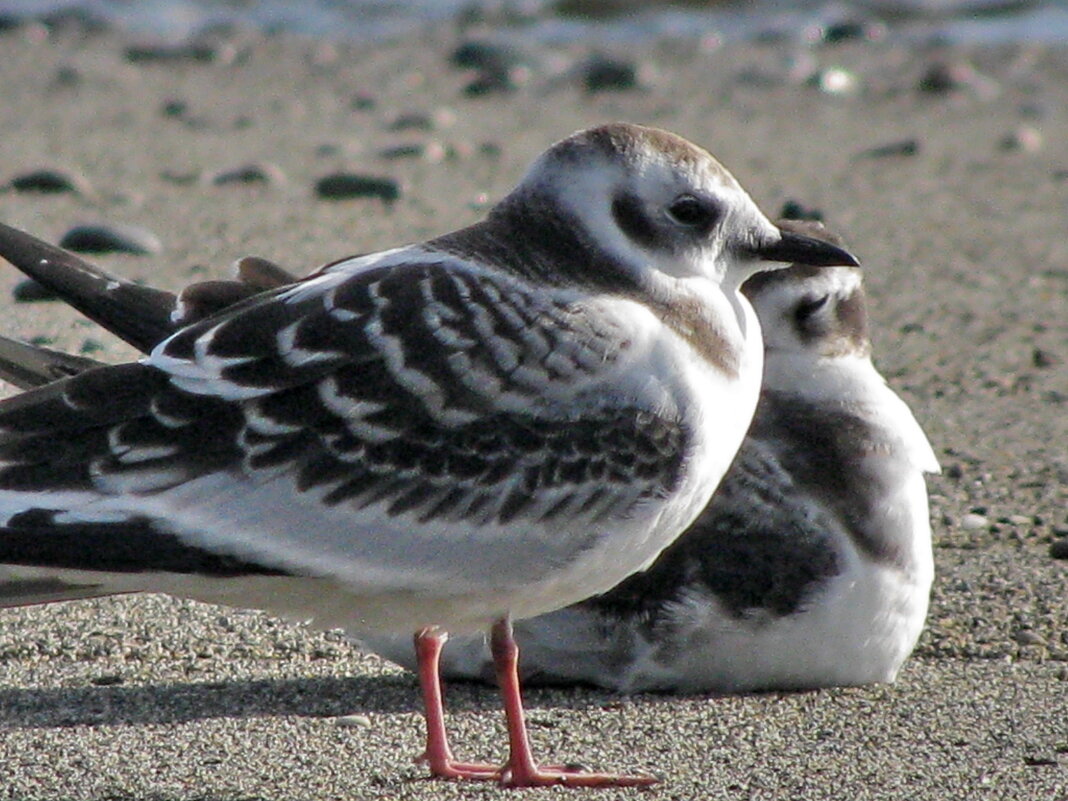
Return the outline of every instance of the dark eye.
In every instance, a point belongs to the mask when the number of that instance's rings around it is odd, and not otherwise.
[[[814,314],[826,304],[829,298],[828,294],[814,298],[807,298],[799,302],[794,312],[795,318],[799,324],[803,324]]]
[[[710,227],[715,221],[717,216],[716,209],[709,203],[691,195],[685,194],[674,199],[667,209],[668,214],[674,222],[687,227]]]

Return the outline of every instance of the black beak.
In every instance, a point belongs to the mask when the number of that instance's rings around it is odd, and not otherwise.
[[[824,241],[788,231],[782,231],[779,239],[768,244],[754,248],[752,252],[755,257],[762,260],[789,263],[797,263],[819,267],[836,266],[859,267],[859,262],[854,256],[844,249]]]

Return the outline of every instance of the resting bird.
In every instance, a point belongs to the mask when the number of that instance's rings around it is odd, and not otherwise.
[[[518,622],[514,632],[523,652],[522,675],[526,682],[555,684],[588,683],[618,691],[729,692],[893,682],[923,628],[933,574],[931,531],[924,472],[939,472],[935,454],[909,409],[886,384],[871,362],[865,297],[859,268],[840,267],[817,269],[797,263],[786,270],[757,274],[742,287],[760,319],[765,343],[764,381],[753,423],[731,467],[702,514],[652,565],[608,592],[555,612]],[[442,656],[442,674],[452,679],[492,679],[484,637],[452,638]],[[410,668],[413,663],[411,644],[402,638],[379,635],[362,639],[364,646]],[[831,239],[817,224],[780,221],[778,225]]]

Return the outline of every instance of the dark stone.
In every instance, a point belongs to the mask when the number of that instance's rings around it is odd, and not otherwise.
[[[885,38],[887,31],[886,24],[870,20],[843,18],[835,21],[831,21],[819,27],[817,35],[813,37],[823,44],[828,45],[860,40],[865,41],[877,41]]]
[[[389,124],[387,128],[391,131],[431,131],[434,127],[434,122],[431,115],[423,112],[408,112],[397,115]]]
[[[517,86],[513,80],[510,71],[506,69],[486,69],[481,71],[463,88],[463,95],[470,97],[480,97],[493,94],[509,93],[516,90]]]
[[[89,190],[88,182],[84,177],[61,170],[49,168],[42,168],[23,173],[12,178],[7,186],[18,192],[59,193],[70,192],[78,194],[87,194]]]
[[[401,192],[399,183],[394,178],[339,172],[322,177],[315,184],[315,194],[322,199],[339,200],[358,198],[378,198],[390,204],[399,198]]]
[[[167,99],[162,105],[160,110],[162,115],[170,117],[180,117],[186,114],[189,109],[188,103],[184,100],[178,99]]]
[[[24,279],[15,285],[12,291],[12,296],[15,301],[22,303],[52,301],[59,298],[54,291],[32,279]]]
[[[141,255],[155,254],[162,250],[162,244],[157,236],[147,229],[138,226],[101,224],[75,226],[66,233],[59,242],[59,246],[75,252],[94,253],[120,252]]]
[[[917,155],[920,151],[920,144],[918,140],[914,139],[907,139],[872,147],[857,154],[857,158],[910,157]]]
[[[821,222],[824,220],[824,215],[821,209],[813,207],[808,207],[796,200],[788,199],[783,205],[778,217],[791,220],[805,220]]]
[[[172,63],[176,62],[199,63],[210,63],[218,60],[218,52],[215,46],[206,44],[188,43],[178,44],[136,44],[126,47],[124,54],[126,60],[132,63]]]
[[[376,107],[377,103],[376,99],[371,95],[363,92],[355,94],[350,103],[350,107],[354,110],[361,111],[370,110]]]
[[[280,184],[285,182],[285,176],[280,167],[269,163],[250,163],[215,173],[210,179],[211,183],[217,186],[236,184]]]
[[[1059,365],[1063,362],[1060,357],[1050,351],[1040,348],[1034,348],[1032,355],[1032,362],[1035,367],[1041,369],[1051,368]]]
[[[632,90],[638,87],[638,68],[633,62],[597,55],[588,60],[582,67],[582,80],[584,88],[589,92],[610,91],[621,91]]]

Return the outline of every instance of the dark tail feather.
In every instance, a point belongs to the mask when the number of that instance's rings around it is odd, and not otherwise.
[[[193,283],[178,295],[138,284],[111,274],[63,249],[48,244],[22,231],[0,223],[0,254],[18,268],[95,322],[144,353],[148,353],[161,341],[180,328],[262,292],[300,280],[274,263],[259,257],[245,257],[237,262],[238,279]],[[25,376],[19,380],[29,382],[31,377]],[[12,376],[11,382],[23,386]]]
[[[138,285],[130,281],[113,275],[60,248],[51,245],[15,228],[0,223],[0,255],[34,280],[51,290],[63,300],[91,319],[143,352],[147,352],[177,328],[171,318],[177,299],[172,293]]]
[[[29,389],[80,373],[88,369],[100,366],[104,363],[92,359],[68,354],[51,349],[0,336],[0,379],[8,382],[21,389]]]

